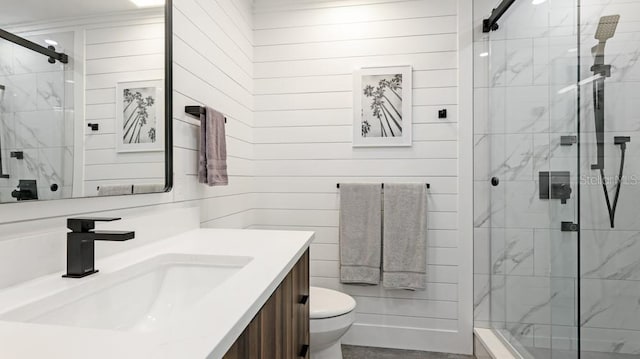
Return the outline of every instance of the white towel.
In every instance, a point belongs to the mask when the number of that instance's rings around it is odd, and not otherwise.
[[[383,253],[383,286],[388,289],[405,289],[414,290],[426,288],[427,272],[426,254],[427,248],[427,198],[426,187],[424,183],[414,184],[385,184],[384,193]]]
[[[165,183],[150,183],[148,184],[134,184],[133,187],[133,193],[136,194],[159,193],[164,192],[165,187]]]
[[[380,281],[381,243],[381,184],[340,184],[340,221],[339,225],[340,245],[340,262],[341,266],[340,277],[342,283],[353,284],[362,284],[377,285]]]

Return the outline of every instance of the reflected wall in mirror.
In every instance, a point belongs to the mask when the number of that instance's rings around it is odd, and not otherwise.
[[[0,14],[0,203],[161,192],[170,190],[172,181],[171,150],[171,76],[170,35],[170,0],[20,0],[0,0],[2,7]]]

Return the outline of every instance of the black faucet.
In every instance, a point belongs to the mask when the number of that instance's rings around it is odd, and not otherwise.
[[[38,199],[37,184],[37,180],[24,180],[20,179],[18,185],[17,190],[12,191],[11,196],[17,199],[17,201],[36,200]]]
[[[71,218],[67,219],[67,228],[71,230],[67,235],[67,273],[62,277],[73,278],[81,278],[99,272],[94,268],[95,262],[94,241],[98,240],[109,241],[125,241],[135,238],[135,232],[131,231],[95,231],[95,222],[109,222],[119,220],[122,218],[97,218],[88,217],[86,218]]]

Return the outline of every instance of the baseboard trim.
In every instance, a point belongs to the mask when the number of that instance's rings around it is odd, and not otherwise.
[[[472,347],[472,338],[467,338],[458,331],[401,327],[360,324],[356,323],[343,338],[342,343],[348,345],[374,347],[448,353],[472,355],[465,349]]]

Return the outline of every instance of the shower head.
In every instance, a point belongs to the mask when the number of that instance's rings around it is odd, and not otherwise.
[[[601,17],[595,34],[595,39],[599,40],[600,42],[604,42],[613,37],[616,31],[617,26],[621,15],[611,15],[609,16],[605,16]]]

